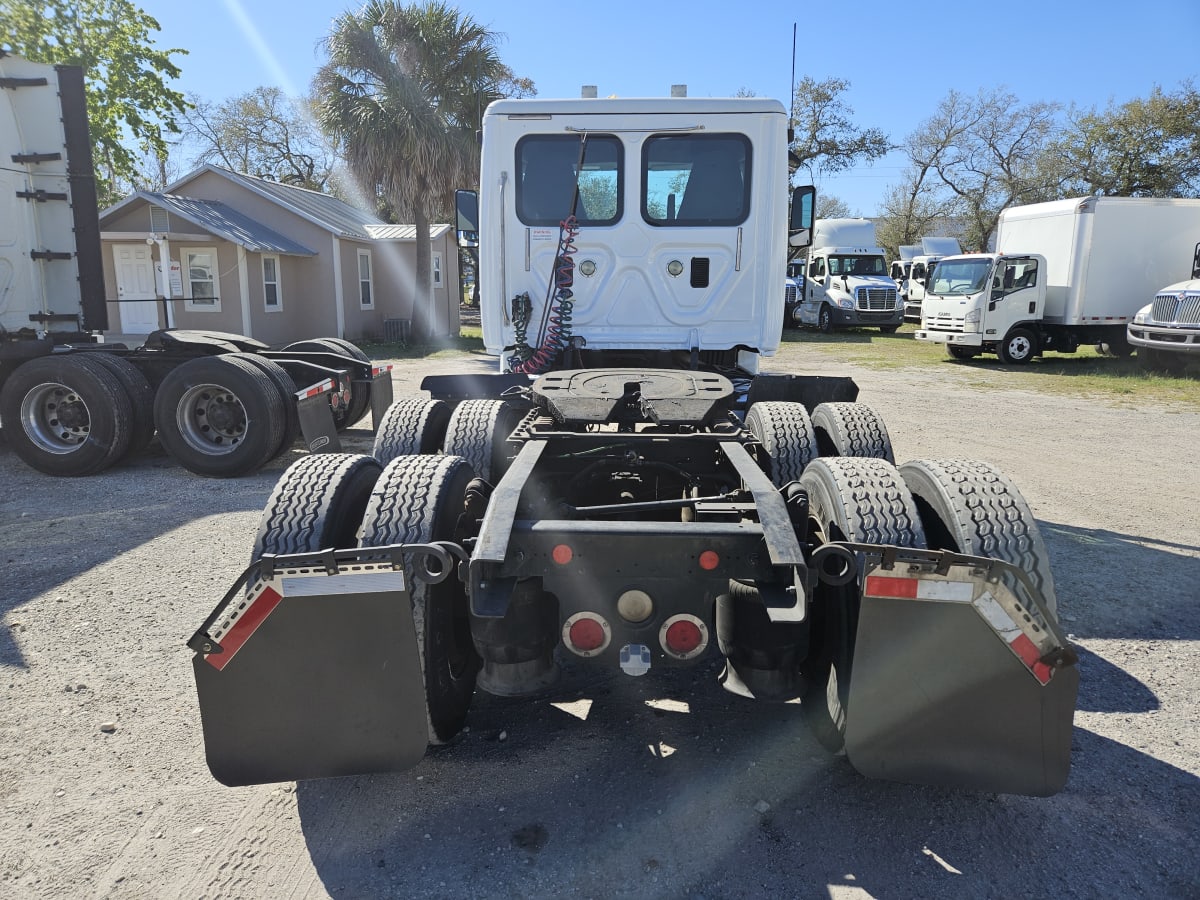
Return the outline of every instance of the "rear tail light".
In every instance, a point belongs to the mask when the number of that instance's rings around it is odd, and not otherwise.
[[[709,633],[705,624],[697,617],[687,614],[678,614],[667,619],[662,625],[659,635],[660,643],[667,654],[675,659],[684,660],[699,656],[708,647]]]
[[[592,612],[580,612],[569,617],[565,622],[562,629],[562,639],[567,648],[578,655],[584,657],[596,656],[607,648],[611,640],[611,625],[601,616]]]

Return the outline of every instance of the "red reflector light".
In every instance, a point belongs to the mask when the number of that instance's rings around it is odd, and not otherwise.
[[[685,619],[680,619],[671,624],[666,630],[665,641],[667,649],[677,654],[689,654],[696,650],[701,644],[703,636],[698,626],[692,621]]]
[[[568,638],[573,647],[582,651],[593,651],[602,647],[605,642],[605,635],[602,625],[597,620],[590,618],[580,618],[571,625],[568,632]]]
[[[720,564],[720,556],[714,551],[709,550],[701,553],[699,557],[699,564],[701,568],[707,571],[712,571]]]
[[[555,546],[552,551],[552,557],[555,563],[561,565],[565,565],[571,561],[573,557],[573,550],[567,545],[561,544]]]

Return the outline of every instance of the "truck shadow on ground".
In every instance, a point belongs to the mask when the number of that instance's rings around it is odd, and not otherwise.
[[[1200,782],[1189,772],[1077,727],[1068,788],[1053,798],[1038,799],[868,781],[817,745],[801,722],[798,707],[754,703],[727,694],[714,683],[715,664],[638,679],[567,671],[554,698],[516,702],[480,696],[471,714],[470,731],[457,743],[431,754],[409,774],[303,782],[298,787],[299,814],[310,855],[326,890],[334,897],[431,896],[660,896],[664,897],[829,896],[834,885],[867,892],[853,896],[1015,896],[1027,894],[1032,883],[1046,896],[1185,895],[1198,883],[1198,865],[1189,845]],[[647,704],[664,696],[675,701],[666,711]],[[567,702],[575,715],[551,704]]]
[[[0,559],[5,568],[3,588],[0,592],[0,615],[7,614],[84,573],[190,522],[208,516],[261,508],[288,459],[286,455],[255,475],[230,480],[204,479],[187,472],[170,460],[155,442],[142,454],[101,474],[85,478],[62,478],[42,474],[26,467],[8,446],[0,445],[0,469],[5,473],[0,498],[0,545],[6,548]],[[0,629],[0,667],[25,665],[8,628]],[[32,541],[37,548],[18,555],[15,546],[30,547]]]

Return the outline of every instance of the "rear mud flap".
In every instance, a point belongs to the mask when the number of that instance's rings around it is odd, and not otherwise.
[[[1044,797],[1062,790],[1069,774],[1072,725],[1079,680],[1076,654],[1054,621],[1047,616],[1039,595],[1021,571],[998,561],[967,557],[903,551],[914,557],[884,569],[881,558],[868,556],[846,707],[846,753],[853,766],[866,777]]]
[[[396,552],[392,563],[360,561],[367,551],[345,551],[305,557],[266,557],[247,571],[188,644],[196,653],[193,662],[208,765],[218,782],[234,786],[409,769],[422,759],[427,746],[428,732],[424,687],[405,572],[399,567],[399,548],[386,548]],[[381,548],[370,548],[371,557],[378,559]]]

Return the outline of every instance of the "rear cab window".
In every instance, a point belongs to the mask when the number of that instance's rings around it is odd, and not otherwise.
[[[624,177],[623,146],[616,136],[599,134],[568,135],[529,135],[519,141],[515,149],[516,193],[516,209],[519,220],[526,226],[556,226],[573,212],[580,225],[601,226],[614,224],[621,218]]]
[[[733,226],[742,224],[749,216],[752,157],[750,140],[742,134],[654,135],[645,141],[642,153],[641,215],[652,226],[692,227]]]

